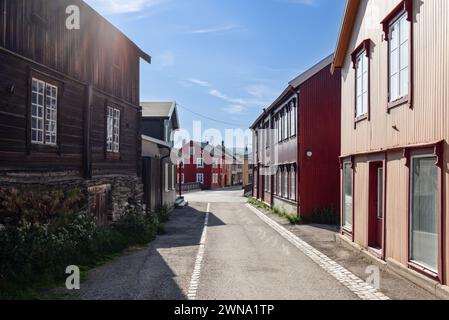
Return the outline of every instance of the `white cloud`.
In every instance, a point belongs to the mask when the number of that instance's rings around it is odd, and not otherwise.
[[[191,83],[198,86],[205,87],[210,87],[212,86],[209,82],[194,78],[190,78],[192,79],[187,80]]]
[[[161,3],[166,0],[125,0],[127,1],[119,0],[85,0],[88,4],[101,11],[105,13],[114,14],[129,13],[133,13],[140,12],[148,8],[153,7]]]
[[[239,98],[233,98],[228,96],[224,94],[218,90],[214,89],[213,89],[209,91],[209,94],[215,97],[234,104],[238,104],[243,105],[241,104],[246,104],[248,103],[244,100]]]
[[[247,112],[247,108],[241,105],[230,105],[230,106],[223,108],[223,112],[224,111],[231,114],[240,114],[245,112],[246,110]]]
[[[214,27],[206,28],[193,30],[187,33],[194,34],[199,34],[218,33],[227,32],[235,30],[241,28],[237,25],[231,24],[233,25],[229,25]]]

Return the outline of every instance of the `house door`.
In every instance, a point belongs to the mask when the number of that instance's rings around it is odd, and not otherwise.
[[[370,163],[369,182],[369,236],[369,247],[377,250],[381,250],[383,246],[383,234],[384,212],[384,168],[382,162]]]

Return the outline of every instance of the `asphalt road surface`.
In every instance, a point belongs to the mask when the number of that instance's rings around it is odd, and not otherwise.
[[[221,191],[207,191],[188,194],[186,198],[190,206],[174,212],[170,222],[165,225],[166,234],[159,237],[146,248],[132,251],[110,263],[91,272],[78,293],[80,299],[101,299],[126,300],[141,299],[188,299],[194,291],[195,299],[253,299],[257,300],[274,299],[358,299],[358,297],[265,223],[253,212],[246,207],[246,199],[242,197],[242,190],[230,190]],[[204,254],[198,263],[198,256],[208,205],[210,208],[208,216],[207,237],[203,244]],[[195,278],[192,284],[192,275],[197,265]]]

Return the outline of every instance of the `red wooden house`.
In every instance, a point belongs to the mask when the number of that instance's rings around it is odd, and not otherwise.
[[[198,184],[203,189],[213,189],[222,188],[225,186],[226,178],[225,153],[221,151],[224,150],[224,146],[215,147],[206,142],[202,143],[191,141],[187,143],[183,143],[182,152],[182,156],[183,160],[180,168],[178,168],[178,182],[184,185]]]
[[[338,173],[339,167],[341,95],[341,79],[339,74],[331,75],[330,70],[333,56],[331,55],[289,83],[289,85],[279,97],[256,121],[252,126],[254,133],[254,196],[279,210],[313,220],[318,212],[323,209],[334,209],[335,217],[338,215],[340,178]]]

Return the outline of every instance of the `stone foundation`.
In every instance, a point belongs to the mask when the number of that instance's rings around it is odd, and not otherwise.
[[[117,220],[124,215],[128,204],[133,203],[142,203],[143,195],[143,185],[140,178],[136,176],[117,175],[111,176],[97,176],[90,180],[86,180],[79,177],[70,176],[70,173],[60,173],[55,175],[49,174],[17,174],[5,176],[0,176],[0,187],[5,189],[14,188],[21,192],[29,191],[45,195],[47,192],[60,191],[67,192],[74,189],[79,189],[83,195],[82,204],[86,211],[95,206],[94,201],[96,200],[95,196],[98,192],[102,192],[108,195],[106,199],[107,215],[108,222]],[[0,218],[5,215],[1,215],[9,208],[2,208],[0,203]],[[0,221],[0,224],[9,222]]]

